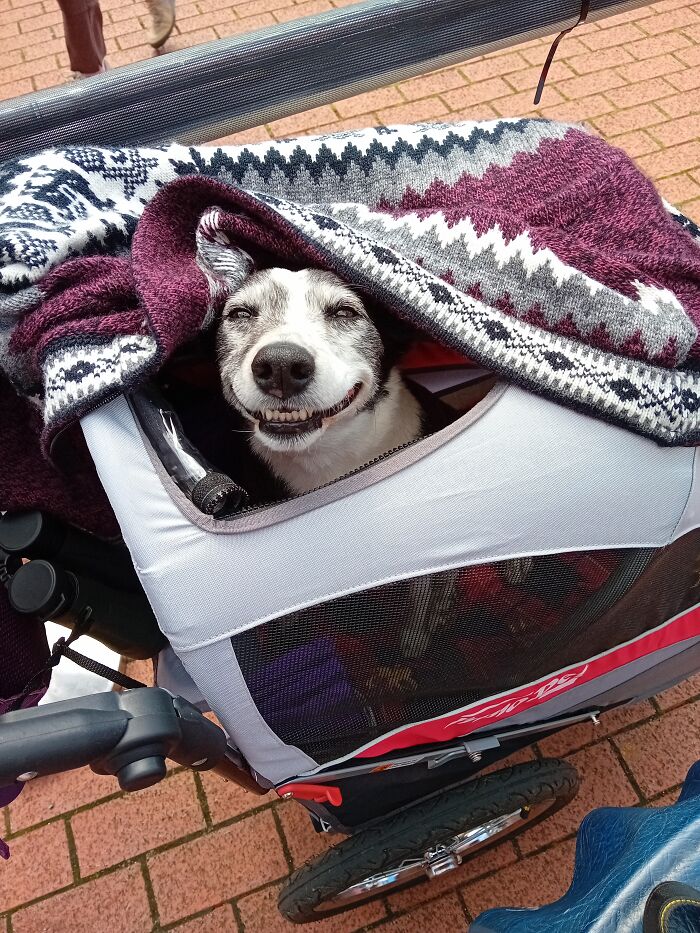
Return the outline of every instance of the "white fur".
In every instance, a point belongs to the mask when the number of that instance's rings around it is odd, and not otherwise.
[[[384,392],[368,410],[362,410],[377,392],[378,363],[382,348],[381,339],[357,295],[333,275],[308,270],[271,269],[248,280],[227,302],[219,335],[219,358],[223,389],[230,403],[253,423],[252,449],[294,493],[302,493],[338,478],[419,435],[421,427],[421,409],[395,369],[389,375]],[[250,365],[261,347],[276,342],[297,343],[315,358],[315,378],[301,394],[282,403],[256,386]],[[347,408],[332,416],[323,418],[319,429],[300,434],[277,436],[261,430],[255,414],[268,409],[311,409],[322,412],[339,403],[358,382],[363,386]],[[356,316],[342,324],[330,320],[324,310],[342,301],[356,310]],[[254,319],[238,319],[239,312],[246,308],[256,310]]]
[[[405,386],[397,372],[392,370],[386,385],[388,393],[373,409],[342,420],[326,431],[311,446],[298,449],[274,450],[255,436],[252,440],[253,449],[296,495],[330,482],[364,465],[379,456],[416,438],[421,431],[421,413],[418,403]]]

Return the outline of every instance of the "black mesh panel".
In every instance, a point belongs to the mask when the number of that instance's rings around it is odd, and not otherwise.
[[[445,714],[480,699],[523,684],[620,644],[655,626],[693,602],[699,539],[696,531],[662,551],[625,550],[549,555],[433,574],[356,593],[272,621],[231,639],[255,702],[277,735],[324,763],[406,724]]]

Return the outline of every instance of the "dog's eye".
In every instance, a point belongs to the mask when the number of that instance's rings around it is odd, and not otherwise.
[[[226,310],[226,317],[233,319],[249,319],[255,317],[255,313],[252,308],[245,306],[234,306]]]
[[[338,318],[352,318],[357,316],[358,312],[356,308],[349,304],[340,303],[332,306],[327,310],[327,314],[331,317]]]

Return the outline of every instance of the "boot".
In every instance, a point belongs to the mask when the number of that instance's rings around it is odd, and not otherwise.
[[[148,34],[148,42],[155,49],[159,49],[167,40],[171,34],[175,24],[175,0],[145,0],[150,14],[152,22]]]
[[[92,73],[88,73],[76,71],[72,71],[70,74],[70,80],[80,80],[92,77],[98,74],[103,73],[108,70],[108,65],[105,60],[102,65],[98,71]]]

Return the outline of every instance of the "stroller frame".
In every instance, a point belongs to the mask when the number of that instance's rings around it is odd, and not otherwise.
[[[244,708],[207,701],[222,717],[224,729],[234,737],[228,744],[224,732],[201,715],[201,695],[190,695],[194,683],[167,662],[171,649],[161,652],[157,687],[98,695],[4,715],[0,721],[0,785],[89,764],[99,773],[115,774],[126,791],[151,785],[165,776],[165,757],[195,769],[213,769],[250,791],[261,795],[272,789],[283,798],[297,799],[307,810],[317,831],[343,833],[349,837],[292,877],[280,906],[290,920],[306,922],[346,909],[359,901],[385,893],[394,883],[410,883],[454,868],[474,849],[494,842],[551,814],[573,796],[577,780],[569,764],[542,760],[479,777],[479,773],[532,742],[572,724],[597,717],[600,711],[646,697],[672,685],[700,668],[700,607],[689,599],[672,619],[663,607],[627,641],[499,694],[491,694],[434,721],[408,724],[334,761],[298,768],[298,756],[275,762],[276,751],[290,749],[281,739],[258,761],[256,722]],[[155,469],[155,450],[122,396],[87,415],[81,424],[105,490],[121,522],[137,568],[147,573],[149,549],[163,521],[210,548],[225,546],[230,535],[222,521],[222,535],[198,528],[167,470]],[[673,527],[684,554],[696,553],[697,495],[692,495],[697,455],[690,448],[657,449],[652,442],[582,415],[572,415],[549,401],[531,398],[519,389],[494,390],[496,401],[452,438],[481,449],[485,437],[494,434],[490,414],[506,425],[519,421],[526,402],[535,417],[555,419],[552,431],[569,430],[589,449],[586,467],[594,473],[612,444],[636,473],[636,457],[644,450],[652,471],[642,470],[645,488],[662,489],[676,476],[667,502],[650,524],[657,527],[645,544],[660,545]],[[377,861],[375,850],[370,869],[359,874],[357,849],[386,828],[411,834],[417,826],[416,854],[398,866]],[[329,857],[342,862],[332,877],[341,890],[318,887],[315,871],[328,875]],[[490,818],[481,819],[469,810],[472,802],[495,800]],[[175,601],[181,613],[184,594],[173,593],[165,582],[166,603]],[[443,814],[433,834],[426,825],[435,809]],[[118,465],[125,457],[131,466],[127,484]],[[619,487],[619,476],[609,489],[600,475],[608,500]],[[434,734],[425,730],[448,723],[452,731]],[[466,827],[455,821],[454,812],[465,813]],[[354,867],[349,876],[345,865],[345,849]],[[625,580],[629,577],[628,562],[618,565]],[[185,604],[184,616],[191,617],[193,610]],[[372,494],[371,477],[364,492]],[[217,520],[200,516],[205,525]],[[171,541],[164,548],[182,549]],[[149,509],[156,518],[150,528]]]

